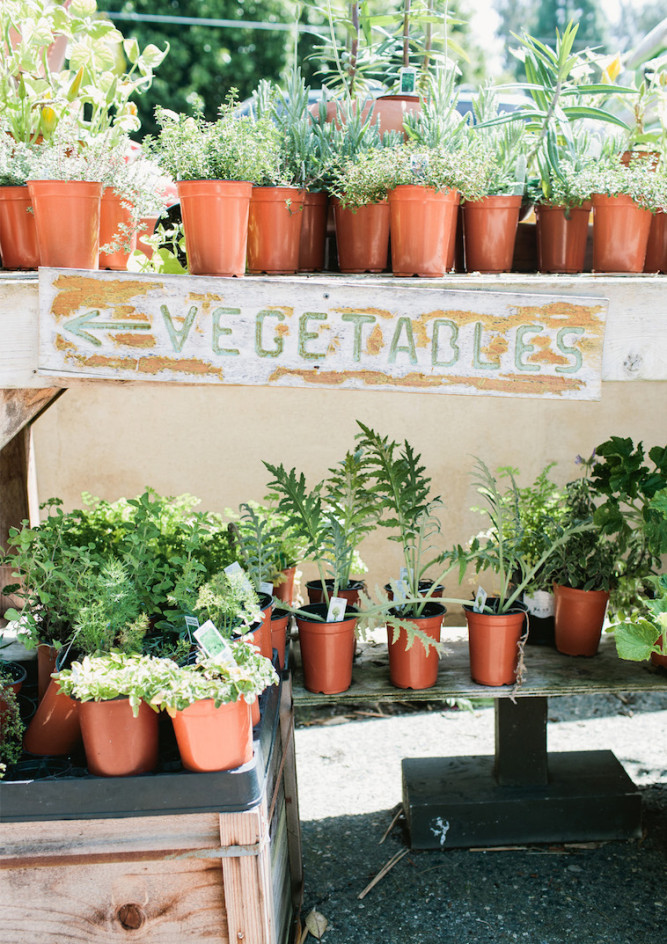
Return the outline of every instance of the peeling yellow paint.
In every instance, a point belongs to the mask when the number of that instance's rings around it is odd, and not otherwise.
[[[384,338],[382,330],[379,325],[375,325],[369,335],[366,344],[366,353],[370,356],[377,356],[382,351],[384,344]]]
[[[340,349],[341,343],[340,335],[336,335],[332,337],[327,347],[326,352],[327,355],[331,355]]]
[[[135,312],[136,306],[130,304],[132,300],[156,290],[164,290],[164,282],[149,280],[130,280],[93,278],[86,276],[59,274],[52,283],[58,293],[52,303],[51,312],[57,320],[69,317],[81,308],[122,310],[125,317],[130,317],[143,320],[146,316]]]
[[[156,346],[156,338],[151,334],[117,333],[109,336],[112,341],[119,346],[125,346],[137,348],[151,348]]]
[[[276,334],[280,336],[288,336],[290,332],[289,325],[283,323],[278,323],[274,329]]]
[[[55,336],[54,346],[56,349],[61,351],[76,350],[76,345],[71,341],[59,334]]]
[[[486,346],[481,349],[481,353],[485,355],[490,361],[495,361],[499,362],[503,354],[507,353],[508,347],[508,342],[505,336],[497,333]]]
[[[539,349],[526,357],[526,363],[552,365],[556,366],[563,365],[567,365],[569,361],[568,357],[554,351],[551,346],[551,336],[540,334],[530,335],[530,344]]]
[[[225,380],[222,369],[202,362],[194,358],[188,359],[183,359],[155,356],[151,356],[135,358],[129,357],[112,357],[104,355],[90,355],[68,354],[67,358],[82,369],[108,369],[121,371],[128,373],[155,375],[170,371],[192,375],[193,377],[211,375],[215,376],[221,381]]]
[[[341,306],[330,309],[334,312],[342,314],[351,313],[355,314],[372,315],[383,318],[390,319],[395,318],[395,313],[387,309],[383,309],[374,307],[363,307]]]

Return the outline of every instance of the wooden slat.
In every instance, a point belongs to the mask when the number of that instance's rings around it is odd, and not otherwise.
[[[44,389],[0,389],[0,451],[4,448],[19,432],[32,422],[62,393],[62,389],[57,387],[49,387]]]
[[[612,636],[603,636],[598,654],[591,658],[565,656],[546,646],[526,646],[526,676],[523,685],[517,689],[507,686],[495,688],[476,684],[470,678],[466,630],[444,626],[441,638],[449,653],[440,660],[438,680],[435,687],[417,691],[394,688],[389,681],[387,649],[385,643],[361,644],[359,655],[355,662],[351,687],[346,692],[332,696],[310,693],[304,689],[300,667],[295,671],[294,700],[296,707],[322,704],[406,701],[435,701],[447,698],[497,698],[514,694],[518,696],[553,696],[571,694],[603,694],[616,692],[667,691],[667,673],[646,663],[637,664],[618,659]]]
[[[272,882],[270,870],[269,826],[265,801],[253,810],[235,814],[220,815],[220,838],[223,846],[251,846],[261,842],[261,848],[257,855],[222,859],[222,872],[228,929],[230,941],[245,944],[273,944],[275,937],[274,908],[272,897]]]

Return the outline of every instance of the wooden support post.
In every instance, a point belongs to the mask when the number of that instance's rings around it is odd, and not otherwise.
[[[266,801],[252,810],[220,816],[220,836],[222,846],[227,848],[232,854],[222,859],[222,875],[229,940],[238,944],[270,944],[274,939],[273,905]],[[244,847],[254,853],[244,854]],[[240,854],[232,855],[236,847]]]
[[[514,702],[508,698],[500,698],[495,701],[495,774],[498,784],[507,786],[544,785],[548,782],[547,755],[547,697],[520,698]]]
[[[283,752],[285,757],[283,778],[286,810],[287,837],[292,903],[295,916],[299,916],[303,898],[303,879],[301,833],[298,800],[298,793],[294,736],[294,719],[291,674],[283,683],[280,711],[280,734]]]

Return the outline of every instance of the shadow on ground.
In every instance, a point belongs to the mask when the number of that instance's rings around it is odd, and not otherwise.
[[[305,879],[304,917],[313,907],[327,918],[329,925],[323,938],[324,944],[544,944],[649,944],[663,939],[667,914],[664,880],[667,868],[667,783],[644,788],[644,834],[641,840],[580,845],[528,847],[524,850],[474,852],[466,850],[408,852],[361,901],[357,897],[393,854],[407,848],[407,841],[399,822],[382,845],[378,844],[392,819],[392,811],[311,821],[303,823],[303,850]]]

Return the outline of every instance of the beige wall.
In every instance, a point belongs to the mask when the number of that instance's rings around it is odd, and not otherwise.
[[[263,498],[267,478],[262,459],[302,469],[311,483],[316,483],[353,443],[357,418],[394,438],[406,438],[421,452],[433,480],[434,493],[444,497],[443,539],[448,546],[480,530],[481,518],[468,510],[477,501],[468,477],[476,454],[493,467],[510,464],[520,469],[520,483],[529,483],[550,460],[559,462],[553,474],[561,483],[578,474],[573,460],[577,453],[589,455],[595,445],[614,434],[644,441],[646,446],[667,441],[667,384],[656,382],[604,383],[601,402],[574,402],[447,395],[236,387],[177,387],[158,384],[135,386],[87,385],[71,389],[34,425],[39,497],[62,496],[67,508],[76,507],[83,489],[108,500],[139,493],[148,484],[164,494],[192,493],[202,499],[202,508],[221,510],[245,500]],[[398,547],[381,530],[361,550],[369,566],[371,586],[399,573]]]

